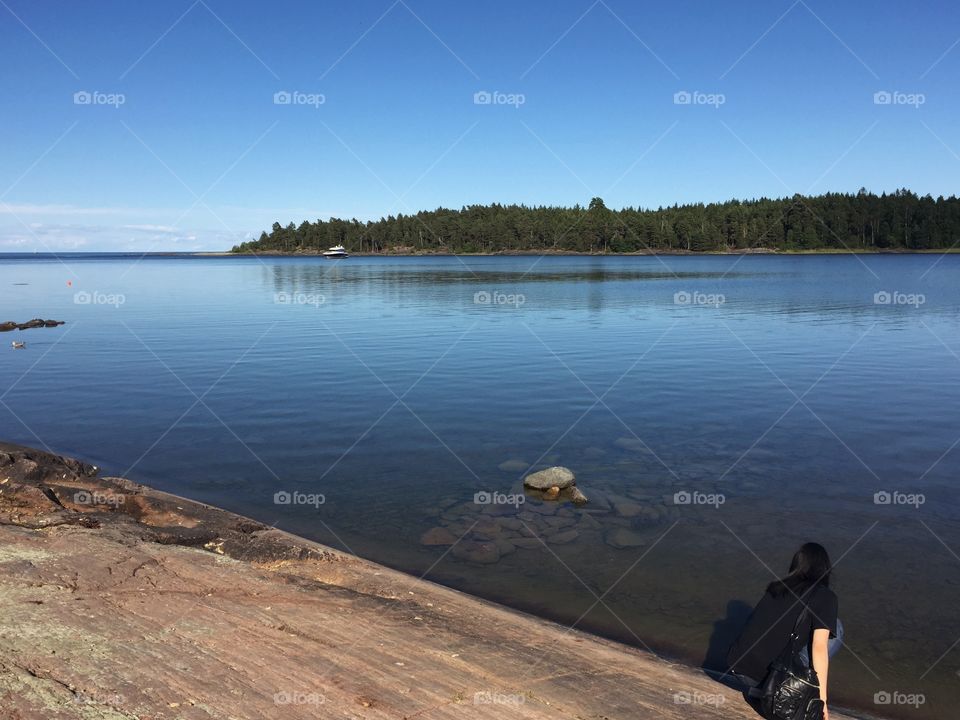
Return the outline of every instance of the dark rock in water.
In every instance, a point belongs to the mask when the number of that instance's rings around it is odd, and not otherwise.
[[[566,467],[555,466],[544,470],[533,473],[524,478],[524,485],[531,488],[543,491],[555,486],[562,490],[575,484],[575,476],[573,472]]]
[[[38,318],[22,323],[18,323],[11,321],[0,323],[0,332],[4,332],[11,331],[15,329],[23,330],[44,327],[55,327],[64,324],[64,321],[48,320]]]

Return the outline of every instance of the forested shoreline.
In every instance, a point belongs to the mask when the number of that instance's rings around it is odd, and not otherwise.
[[[277,222],[257,240],[234,246],[232,253],[316,253],[338,244],[355,253],[538,253],[737,252],[767,250],[793,252],[816,251],[915,251],[949,249],[960,239],[960,201],[955,197],[920,196],[906,189],[879,195],[862,190],[855,194],[840,193],[772,199],[734,200],[721,203],[676,205],[654,209],[626,208],[618,210],[608,209],[601,198],[593,198],[587,206],[469,205],[458,210],[442,208],[410,214],[399,214],[367,222],[334,218],[283,226]]]

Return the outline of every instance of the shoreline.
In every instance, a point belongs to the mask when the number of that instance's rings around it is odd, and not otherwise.
[[[782,256],[869,255],[931,255],[960,254],[960,248],[916,250],[902,249],[869,249],[855,250],[841,249],[781,250],[773,248],[758,248],[754,249],[697,251],[671,250],[662,251],[650,250],[623,253],[533,250],[502,251],[473,253],[415,252],[385,252],[379,253],[351,252],[349,257],[616,257],[647,257],[670,256],[684,257],[713,256],[774,255]],[[183,253],[201,257],[322,257],[322,251],[300,252],[277,251],[237,253],[230,251]]]
[[[756,718],[740,696],[698,669],[492,603],[266,526],[254,520],[118,478],[98,477],[96,468],[76,460],[0,442],[0,594],[8,611],[0,637],[0,697],[21,718],[262,718],[334,716],[362,718],[429,717],[500,717],[507,711],[524,718]]]

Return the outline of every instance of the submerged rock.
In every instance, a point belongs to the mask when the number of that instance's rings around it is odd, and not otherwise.
[[[647,448],[643,441],[637,438],[620,437],[616,440],[614,444],[619,447],[626,450],[640,452],[646,452]]]
[[[497,543],[490,541],[464,540],[453,546],[452,552],[453,556],[459,559],[479,564],[495,564],[500,560],[501,553]]]
[[[508,472],[524,472],[530,467],[528,463],[522,460],[516,459],[510,459],[498,465],[498,467],[501,471]]]
[[[531,488],[539,490],[546,490],[555,486],[562,490],[575,484],[575,476],[573,472],[567,468],[558,466],[554,466],[531,474],[524,478],[524,485]]]
[[[456,537],[451,531],[446,528],[440,527],[435,527],[423,533],[420,539],[421,545],[428,546],[448,546],[453,545],[456,541]]]
[[[532,537],[524,537],[518,538],[511,539],[511,543],[518,548],[529,549],[542,547],[543,545],[540,539]]]
[[[564,544],[574,541],[579,535],[579,531],[575,529],[570,529],[547,536],[547,542],[551,544]]]
[[[605,535],[605,542],[609,545],[615,548],[620,549],[632,547],[637,547],[643,545],[646,541],[644,537],[626,528],[619,527],[609,530]]]
[[[625,499],[621,500],[619,499],[614,501],[613,505],[615,510],[620,517],[630,518],[640,515],[644,508],[639,504]]]

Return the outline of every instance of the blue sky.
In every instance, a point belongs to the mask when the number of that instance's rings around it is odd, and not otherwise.
[[[476,203],[585,204],[597,194],[611,207],[660,205],[809,192],[912,189],[922,194],[957,194],[960,183],[960,99],[955,79],[960,71],[960,7],[950,2],[828,2],[824,0],[642,3],[614,0],[452,2],[437,0],[360,0],[351,3],[229,0],[167,0],[163,2],[0,0],[0,90],[3,100],[0,176],[0,251],[223,249],[272,225],[333,216],[372,219],[388,214]],[[492,103],[476,103],[475,93],[491,92]],[[276,104],[275,93],[286,91],[294,101]],[[876,92],[889,92],[890,103],[875,103]]]

